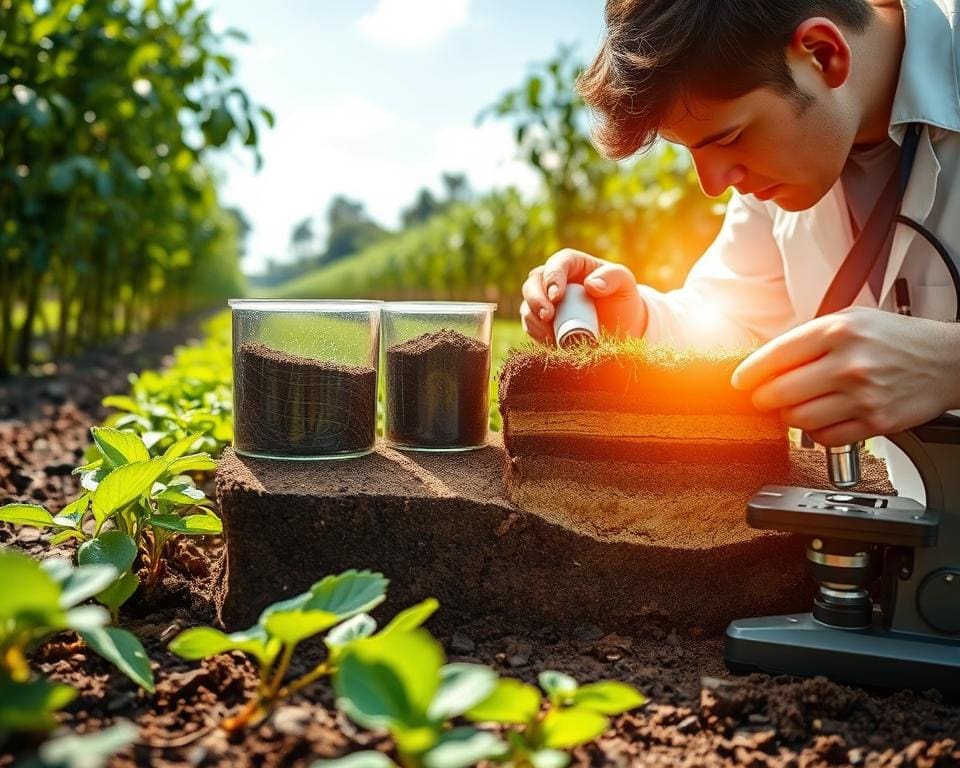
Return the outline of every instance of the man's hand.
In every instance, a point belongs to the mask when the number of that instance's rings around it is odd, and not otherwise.
[[[816,442],[829,446],[852,443],[917,425],[960,406],[960,325],[894,314],[876,309],[852,308],[805,323],[766,344],[743,361],[733,374],[732,385],[741,390],[753,390],[753,404],[762,411],[780,409],[785,423],[807,431]]]
[[[567,283],[582,283],[588,296],[594,300],[601,330],[621,337],[642,336],[646,326],[646,308],[637,290],[636,280],[630,270],[622,265],[602,260],[582,252],[564,248],[550,257],[545,264],[532,270],[522,288],[524,300],[520,311],[523,328],[535,340],[548,344],[554,343],[553,326],[555,306],[564,298]]]

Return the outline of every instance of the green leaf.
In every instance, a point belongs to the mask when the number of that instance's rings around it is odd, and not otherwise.
[[[90,734],[78,735],[72,734],[49,740],[40,746],[38,754],[45,766],[56,766],[64,768],[103,768],[112,757],[135,740],[138,734],[138,728],[130,722],[123,721],[103,730]]]
[[[148,461],[131,463],[113,470],[101,481],[93,495],[93,511],[98,523],[102,523],[114,512],[123,508],[150,490],[153,484],[167,467],[163,458],[155,458]]]
[[[11,523],[15,525],[36,527],[42,529],[55,527],[54,517],[43,507],[35,504],[13,503],[0,507],[0,521]]]
[[[163,50],[161,46],[154,42],[147,42],[140,45],[133,53],[128,61],[127,68],[128,77],[132,78],[136,78],[144,67],[157,61],[163,56]]]
[[[538,681],[541,687],[554,703],[567,703],[577,689],[578,685],[577,681],[569,675],[553,670],[545,670],[539,674]]]
[[[155,691],[154,682],[149,659],[141,643],[131,632],[115,627],[106,627],[79,632],[82,638],[95,652],[114,665],[130,679],[144,689],[151,693]]]
[[[136,413],[140,412],[140,406],[134,399],[128,396],[120,395],[112,395],[106,397],[101,401],[103,406],[115,408],[119,410]]]
[[[270,646],[267,635],[260,626],[228,635],[211,627],[196,627],[183,631],[169,643],[169,651],[187,660],[197,660],[230,651],[240,651],[255,657],[263,664],[268,664],[277,654]]]
[[[149,452],[141,440],[136,434],[105,427],[93,427],[90,432],[108,467],[114,468],[137,462],[144,462],[150,459]]]
[[[179,458],[169,463],[166,470],[172,475],[176,475],[188,472],[211,471],[216,469],[216,461],[207,454],[203,453],[198,453]]]
[[[439,643],[424,630],[417,629],[406,633],[396,633],[386,636],[379,635],[352,643],[348,648],[334,680],[339,706],[356,722],[369,728],[420,728],[426,723],[426,711],[439,685],[439,672],[443,662],[443,652]]]
[[[77,559],[80,565],[104,564],[112,566],[120,574],[130,571],[138,553],[137,545],[131,536],[119,530],[111,530],[102,533],[98,536],[84,543],[78,548]]]
[[[533,768],[566,768],[569,764],[571,759],[569,754],[563,751],[554,749],[541,749],[536,751],[529,756],[530,762]]]
[[[72,520],[75,526],[79,524],[90,502],[90,493],[85,492],[65,506],[59,513],[58,518],[65,519],[67,518]]]
[[[457,727],[443,734],[435,746],[425,753],[422,760],[424,768],[467,768],[485,760],[503,757],[508,751],[507,745],[494,734],[469,727]]]
[[[541,701],[540,693],[535,687],[512,678],[503,678],[498,681],[492,693],[485,699],[466,712],[466,718],[478,722],[493,722],[507,724],[527,724],[532,722],[539,712]]]
[[[633,687],[625,683],[614,681],[603,681],[579,687],[573,695],[573,704],[605,715],[618,715],[646,704],[646,698]]]
[[[394,632],[406,632],[421,626],[439,607],[438,601],[434,598],[428,598],[423,601],[398,613],[384,628],[381,632],[382,636]]]
[[[111,614],[116,614],[120,607],[135,594],[140,584],[140,579],[136,574],[129,572],[123,574],[111,585],[97,595],[96,599],[110,610]]]
[[[66,610],[63,628],[72,630],[78,633],[89,630],[99,629],[109,623],[110,617],[103,607],[94,605],[82,605]]]
[[[175,442],[167,448],[162,457],[170,462],[180,458],[186,454],[203,435],[200,433],[193,433]]]
[[[96,599],[108,608],[113,615],[136,591],[140,583],[139,578],[131,571],[138,552],[137,545],[129,534],[116,530],[110,530],[82,544],[78,550],[78,561],[81,565],[94,564],[106,564],[114,567],[120,575],[114,582],[96,595]]]
[[[92,564],[88,565],[81,565],[71,570],[64,581],[60,585],[61,589],[60,604],[61,608],[70,608],[98,594],[116,580],[119,575],[115,568],[106,564]]]
[[[153,527],[189,535],[209,535],[222,533],[222,521],[215,514],[196,514],[182,517],[175,515],[155,515],[148,519],[148,524]]]
[[[600,736],[608,726],[608,719],[599,713],[579,707],[550,710],[540,724],[538,730],[541,746],[554,749],[569,749],[589,742]]]
[[[70,703],[77,695],[77,691],[70,686],[52,683],[40,678],[22,682],[14,682],[4,672],[0,672],[0,733],[12,731],[46,731],[54,729],[57,725],[54,713]]]
[[[168,488],[154,495],[155,499],[185,506],[200,505],[209,501],[203,491],[199,489],[185,486],[179,486],[175,488]]]
[[[76,539],[82,542],[86,537],[82,531],[74,529],[65,529],[51,537],[50,541],[51,545],[58,545],[70,540],[71,539]]]
[[[347,645],[351,642],[371,636],[376,629],[376,621],[365,612],[354,616],[347,620],[340,623],[328,632],[325,638],[325,644],[331,649]]]
[[[284,611],[274,612],[268,615],[262,625],[269,635],[289,645],[295,645],[305,639],[328,629],[339,623],[339,618],[336,614],[325,611],[304,611]]]
[[[357,752],[340,758],[320,760],[314,762],[310,768],[396,768],[396,764],[391,759],[381,752],[366,750],[368,751]]]
[[[440,685],[427,710],[427,718],[435,722],[442,722],[457,717],[486,699],[495,689],[498,677],[494,671],[482,665],[462,663],[446,664],[440,671]]]
[[[367,571],[357,571],[351,569],[338,575],[326,577],[312,586],[309,591],[310,596],[303,606],[303,610],[321,610],[334,614],[343,619],[362,612],[368,612],[382,602],[385,598],[388,581],[379,573]]]

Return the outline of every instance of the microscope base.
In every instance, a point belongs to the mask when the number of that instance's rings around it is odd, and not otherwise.
[[[820,623],[808,614],[745,619],[732,622],[726,632],[724,656],[727,667],[734,672],[762,672],[803,676],[823,675],[835,680],[870,687],[923,690],[934,688],[944,693],[960,693],[960,639],[923,638],[892,632],[875,623],[873,627],[862,630],[837,629]]]

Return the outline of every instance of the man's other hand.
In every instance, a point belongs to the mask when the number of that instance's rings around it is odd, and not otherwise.
[[[847,444],[913,427],[960,406],[960,325],[894,314],[876,309],[852,308],[804,323],[766,344],[743,361],[732,376],[733,387],[753,391],[753,404],[762,411],[780,409],[786,424],[804,430],[818,443],[828,446]]]
[[[646,307],[638,292],[636,280],[631,271],[622,265],[600,259],[574,249],[564,249],[552,255],[545,264],[532,270],[522,288],[524,300],[520,311],[523,328],[533,339],[546,344],[554,344],[553,323],[556,307],[562,301],[568,283],[582,283],[589,297],[595,302],[601,331],[622,337],[642,337],[646,324]]]

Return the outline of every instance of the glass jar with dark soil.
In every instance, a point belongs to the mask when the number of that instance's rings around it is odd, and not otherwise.
[[[347,458],[367,454],[375,448],[380,301],[308,301],[230,300],[233,311],[234,448],[240,454],[255,457],[300,460]]]
[[[491,353],[492,318],[496,305],[477,302],[386,302],[383,307],[383,363],[385,378],[384,411],[386,443],[398,449],[443,451],[466,450],[482,446],[487,442]]]

